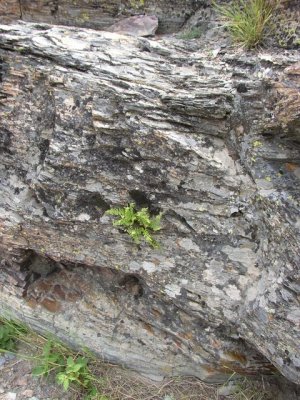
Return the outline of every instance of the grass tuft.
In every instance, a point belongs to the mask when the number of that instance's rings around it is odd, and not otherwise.
[[[16,348],[17,341],[21,339],[28,334],[28,330],[26,326],[20,323],[7,319],[0,319],[0,352],[14,352]]]
[[[196,39],[201,37],[203,33],[203,30],[199,27],[195,27],[188,30],[184,31],[180,34],[178,36],[179,39],[185,40],[189,40]]]
[[[278,0],[233,0],[231,3],[222,5],[214,3],[214,6],[219,15],[225,20],[225,26],[229,31],[234,41],[241,44],[248,49],[255,47],[259,44],[261,44],[267,32],[267,28],[270,27],[271,21],[278,4]]]

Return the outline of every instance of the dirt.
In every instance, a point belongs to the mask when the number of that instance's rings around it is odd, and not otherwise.
[[[152,382],[126,369],[99,361],[92,361],[91,368],[94,374],[103,381],[101,393],[104,397],[100,400],[222,400],[299,400],[300,396],[296,394],[297,389],[291,387],[286,383],[280,384],[272,379],[262,379],[253,381],[246,379],[239,382],[233,382],[220,386],[206,384],[194,378],[172,378],[159,383]],[[72,387],[68,392],[64,392],[57,384],[53,375],[46,379],[32,376],[32,370],[35,365],[34,358],[35,350],[21,343],[16,354],[0,354],[0,400],[84,400],[84,394]]]
[[[31,372],[33,367],[33,363],[27,360],[23,360],[15,355],[0,355],[0,400],[51,400],[72,399],[71,393],[69,394],[63,392],[53,381],[53,379],[45,380],[32,376]]]

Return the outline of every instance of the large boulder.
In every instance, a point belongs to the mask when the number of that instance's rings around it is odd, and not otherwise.
[[[268,373],[277,369],[290,380],[299,383],[300,356],[299,351],[299,177],[299,53],[273,54],[262,51],[248,56],[231,51],[215,53],[199,48],[196,43],[184,46],[172,39],[157,41],[89,30],[21,23],[16,25],[0,27],[0,118],[1,179],[0,186],[1,276],[0,307],[40,331],[48,330],[77,347],[85,345],[108,360],[124,364],[149,376],[192,375],[208,381],[222,381],[234,372],[244,374]],[[136,245],[127,234],[112,225],[112,218],[104,213],[111,207],[122,207],[132,201],[139,207],[147,207],[153,215],[163,211],[162,230],[154,235],[162,247],[154,250],[145,243]]]

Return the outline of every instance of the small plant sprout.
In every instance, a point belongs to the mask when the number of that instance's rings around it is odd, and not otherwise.
[[[89,372],[87,366],[88,360],[83,357],[79,357],[73,360],[73,357],[69,356],[65,367],[63,371],[59,372],[56,376],[57,382],[62,385],[65,391],[67,391],[69,387],[70,383],[76,383],[86,388],[90,382],[89,376]]]
[[[85,399],[92,400],[101,398],[99,392],[94,384],[97,380],[90,371],[88,364],[91,359],[73,353],[57,341],[48,339],[44,345],[42,350],[42,354],[36,357],[37,366],[33,369],[32,373],[34,376],[47,377],[50,373],[54,373],[58,384],[62,386],[66,392],[70,387],[72,385],[85,390],[86,394]]]
[[[152,248],[156,248],[160,247],[158,242],[152,237],[152,233],[161,230],[161,221],[162,213],[159,214],[151,218],[148,208],[143,208],[139,210],[136,209],[135,204],[131,203],[127,206],[122,208],[112,208],[105,213],[119,218],[113,222],[113,225],[121,227],[124,231],[128,233],[135,243],[139,244],[143,238]]]
[[[59,351],[55,347],[54,343],[49,339],[45,344],[42,350],[42,353],[38,361],[38,365],[33,369],[32,374],[35,376],[40,376],[47,377],[51,371],[59,370],[63,368],[64,364],[64,355]]]

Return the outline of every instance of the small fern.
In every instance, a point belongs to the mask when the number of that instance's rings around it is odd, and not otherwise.
[[[152,232],[160,231],[161,227],[161,221],[162,213],[159,214],[151,218],[148,208],[143,208],[139,210],[136,210],[135,204],[131,203],[127,206],[122,208],[112,208],[105,213],[113,216],[120,217],[112,223],[115,226],[119,226],[130,235],[134,242],[139,244],[143,238],[151,247],[156,248],[160,247],[158,242],[152,237]]]

